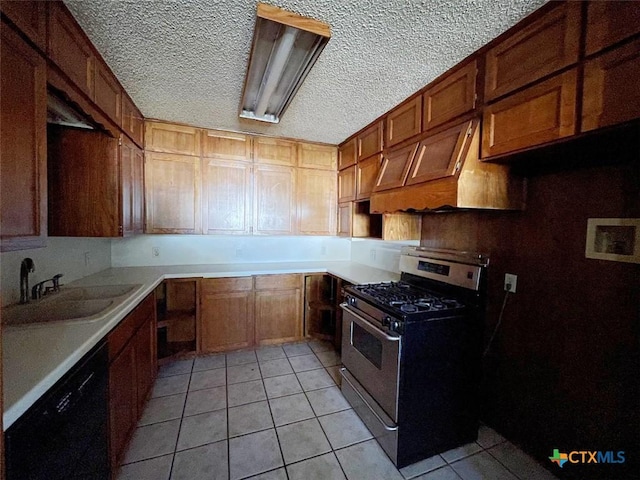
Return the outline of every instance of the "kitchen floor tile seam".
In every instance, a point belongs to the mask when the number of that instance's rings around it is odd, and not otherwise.
[[[172,455],[171,463],[171,467],[169,471],[169,479],[171,479],[175,462],[175,456],[177,451],[177,447],[179,440],[183,422],[185,415],[184,415],[186,408],[189,389],[191,382],[193,372],[193,368],[195,364],[195,360],[194,358],[192,365],[191,371],[189,376],[189,380],[187,384],[187,391],[184,404],[183,405],[182,414],[180,418],[180,422],[178,430],[178,435],[176,436],[175,443]]]
[[[371,440],[371,438],[353,443],[342,447],[339,449],[335,449],[332,444],[330,440],[328,435],[319,419],[325,416],[333,414],[331,413],[324,415],[320,416],[320,417],[316,415],[316,418],[320,426],[320,427],[328,441],[331,451],[335,457],[340,468],[343,474],[345,479],[349,478],[342,464],[339,460],[336,454],[336,451],[345,448],[351,447],[356,444],[365,442],[366,441]],[[313,407],[312,410],[313,412]],[[315,410],[314,413],[315,415]],[[372,437],[373,439],[373,434]]]
[[[484,449],[485,453],[486,452],[501,465],[508,471],[516,477],[521,480],[529,480],[526,478],[521,476],[521,471],[520,473],[513,470],[504,463],[496,456],[491,453],[490,449],[496,446],[496,445],[500,445],[509,441],[508,439],[503,442],[501,442],[489,448]],[[545,467],[539,463],[536,459],[533,460],[542,468]],[[517,446],[518,445],[513,444],[516,448],[524,453],[524,451]],[[553,472],[548,472],[551,473]]]
[[[460,447],[462,447],[471,443],[475,443],[474,444],[481,449],[469,454],[465,454],[464,456],[455,458],[454,460],[448,461],[444,455],[447,452],[454,449],[446,450],[448,451],[437,453],[442,456],[443,460],[445,461],[447,465],[452,465],[452,464],[478,454],[484,451],[489,451],[485,448],[476,441],[466,443]],[[460,448],[459,446],[455,448]]]
[[[227,433],[226,437],[227,443],[227,478],[231,480],[231,442],[229,437],[230,429],[230,421],[229,408],[230,410],[229,401],[229,390],[228,377],[226,369],[228,365],[227,364],[226,353],[225,355],[225,386],[226,408],[226,425]]]
[[[290,479],[287,470],[286,472],[284,456],[280,439],[276,425],[270,401],[267,398],[267,404],[270,413],[274,431],[278,445],[282,461],[282,467],[277,467],[285,469],[285,473],[287,480]],[[291,422],[294,423],[296,422]]]

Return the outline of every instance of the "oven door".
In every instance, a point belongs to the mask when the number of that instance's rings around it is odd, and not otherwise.
[[[397,406],[401,341],[401,336],[391,336],[373,325],[364,313],[354,311],[348,304],[340,304],[343,311],[342,363],[394,422],[397,422]]]

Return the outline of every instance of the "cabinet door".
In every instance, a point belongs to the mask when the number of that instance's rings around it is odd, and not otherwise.
[[[342,170],[355,164],[357,160],[357,138],[353,138],[353,139],[339,147],[338,152],[338,169]]]
[[[196,156],[200,156],[200,130],[193,127],[156,122],[145,121],[145,149],[157,152],[163,152],[183,155]]]
[[[93,63],[94,55],[89,41],[62,2],[49,2],[48,31],[48,52],[49,57],[75,85],[89,97],[93,99]]]
[[[377,192],[403,186],[407,177],[411,163],[418,147],[418,143],[416,143],[390,152],[385,155],[383,159],[379,174],[376,180],[373,192]]]
[[[140,148],[144,147],[144,119],[142,115],[130,98],[129,98],[124,91],[122,95],[122,127],[125,132]]]
[[[477,122],[466,122],[421,141],[414,159],[405,185],[413,185],[428,181],[454,175],[464,158],[465,148],[472,136],[473,128],[477,128]]]
[[[355,200],[356,194],[356,166],[354,165],[338,172],[338,203],[346,202]]]
[[[203,146],[202,153],[203,157],[212,158],[218,158],[231,159],[243,161],[247,161],[251,159],[251,138],[247,135],[230,132],[212,130],[207,131],[203,131],[203,138],[202,142]],[[197,155],[196,152],[191,154]]]
[[[301,168],[297,170],[297,185],[298,233],[308,235],[336,235],[337,184],[335,171],[320,170]]]
[[[47,195],[46,172],[47,159],[46,102],[46,61],[4,24],[1,29],[0,52],[1,85],[0,90],[0,192],[1,196],[0,213],[2,251],[46,246],[47,226]]]
[[[337,150],[335,146],[304,143],[298,143],[298,166],[302,168],[310,168],[334,171],[337,169]]]
[[[143,151],[139,148],[132,146],[133,156],[133,169],[132,192],[132,220],[133,234],[142,234],[144,230],[144,155]]]
[[[421,132],[421,124],[422,114],[421,103],[422,97],[419,96],[398,107],[389,113],[386,120],[386,142],[385,147],[387,148],[397,144]]]
[[[253,158],[255,163],[281,165],[295,167],[297,163],[298,151],[298,147],[295,142],[265,137],[256,137],[253,142],[254,148]]]
[[[155,315],[148,317],[137,332],[132,342],[135,348],[136,382],[137,419],[142,415],[146,400],[155,380],[157,366],[156,353],[156,328]]]
[[[602,49],[640,32],[640,2],[636,1],[591,1],[588,5],[585,53],[588,55],[598,52]]]
[[[491,100],[541,78],[577,61],[578,57],[581,20],[581,2],[561,2],[540,18],[489,50],[486,56],[485,101]]]
[[[504,99],[485,108],[483,116],[482,151],[483,158],[524,149],[575,134],[576,100],[576,70],[573,69]]]
[[[253,234],[295,234],[296,220],[295,189],[295,168],[271,165],[256,165],[254,179],[255,183],[254,190],[254,219]]]
[[[356,196],[357,200],[364,200],[369,199],[374,187],[380,168],[382,161],[382,155],[379,154],[358,162],[357,167],[357,175]]]
[[[188,234],[201,232],[201,215],[200,211],[201,199],[200,191],[201,179],[199,158],[187,156],[147,152],[145,160],[145,183],[146,217],[147,233],[184,233]]]
[[[353,205],[352,201],[347,203],[343,203],[338,205],[338,236],[351,237],[352,235],[352,227],[353,209]]]
[[[365,159],[381,151],[383,146],[383,123],[380,121],[367,129],[357,136],[357,153],[358,161]]]
[[[0,9],[35,45],[43,51],[46,51],[46,2],[26,0],[3,0],[0,3]],[[6,28],[6,25],[1,28]]]
[[[302,288],[284,290],[271,290],[255,291],[255,315],[256,341],[258,345],[278,343],[297,340],[302,338]]]
[[[123,235],[122,215],[123,211],[121,188],[120,159],[118,140],[98,131],[75,129],[51,125],[48,129],[48,226],[50,235],[63,236],[96,237],[114,237]]]
[[[254,334],[254,301],[251,277],[241,277],[237,278],[213,279],[202,279],[201,284],[201,300],[199,338],[199,352],[211,352],[238,349],[253,346]]]
[[[97,106],[112,120],[119,126],[122,124],[122,117],[121,113],[122,101],[122,91],[117,81],[103,62],[95,57],[94,94],[94,100]]]
[[[120,170],[121,192],[121,200],[123,236],[128,236],[133,235],[134,231],[133,216],[133,193],[134,171],[134,143],[125,138],[121,138],[120,155]]]
[[[203,220],[203,232],[207,234],[250,234],[252,209],[251,180],[251,164],[237,161],[213,159],[203,159],[203,199],[204,203]]]
[[[475,60],[451,74],[423,93],[423,130],[427,130],[445,123],[463,114],[473,111],[475,107],[477,63]]]
[[[135,357],[135,349],[133,343],[129,344],[109,365],[109,375],[110,445],[112,472],[117,470],[131,432],[136,425],[138,404],[137,399]]]
[[[640,77],[640,39],[592,59],[585,63],[582,115],[582,131],[587,131],[640,118],[640,89],[637,84]]]

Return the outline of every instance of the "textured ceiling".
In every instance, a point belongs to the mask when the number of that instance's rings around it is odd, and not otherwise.
[[[256,0],[65,0],[66,4],[145,116],[206,127],[257,133],[337,144],[394,106],[543,4],[544,0],[282,0],[269,2],[285,9],[329,23],[332,30],[332,38],[278,125],[269,125],[237,118],[255,17]]]

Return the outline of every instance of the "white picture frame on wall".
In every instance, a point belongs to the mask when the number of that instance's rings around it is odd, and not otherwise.
[[[640,263],[640,218],[590,218],[587,225],[586,246],[585,256],[588,258],[631,263]]]

